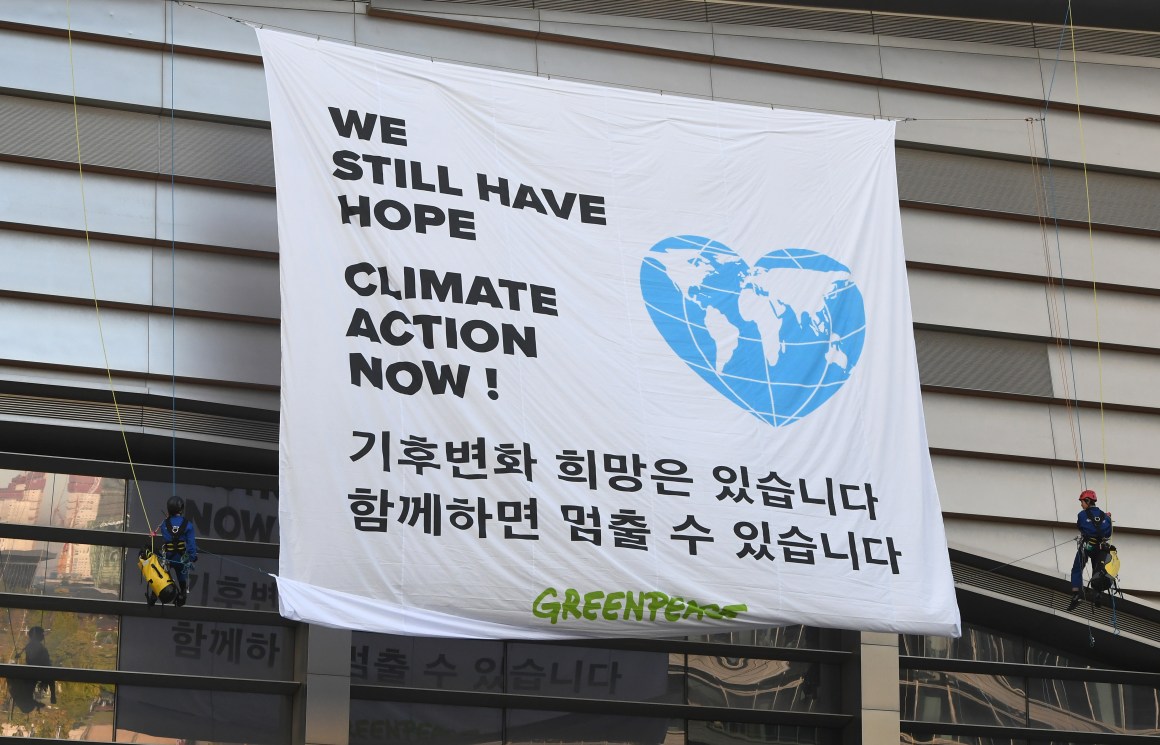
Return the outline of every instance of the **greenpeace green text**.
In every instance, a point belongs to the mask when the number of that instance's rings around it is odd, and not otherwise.
[[[655,622],[659,620],[675,622],[690,618],[701,619],[732,619],[749,609],[746,604],[702,604],[695,600],[673,596],[657,591],[628,592],[622,591],[606,592],[598,590],[582,593],[573,588],[566,588],[562,594],[555,588],[548,587],[541,592],[532,604],[532,612],[535,617],[549,619],[552,624],[573,619],[582,621],[615,620]]]

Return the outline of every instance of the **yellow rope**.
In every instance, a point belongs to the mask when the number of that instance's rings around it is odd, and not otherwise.
[[[95,275],[89,228],[87,220],[87,207],[85,191],[79,127],[79,114],[76,93],[75,68],[71,27],[71,0],[66,1],[66,15],[71,87],[74,121],[74,128],[82,210],[85,243],[87,253],[93,301],[106,374],[117,420],[129,465],[132,479],[143,513],[146,527],[150,534],[150,546],[153,550],[153,530],[144,502],[118,402],[103,331]]]
[[[1100,332],[1098,292],[1096,282],[1096,272],[1091,204],[1086,152],[1086,143],[1084,135],[1078,78],[1078,66],[1075,39],[1075,25],[1069,0],[1068,5],[1068,20],[1072,51],[1073,73],[1075,88],[1077,120],[1081,150],[1081,162],[1083,170],[1085,198],[1087,214],[1088,238],[1092,277],[1092,290],[1095,313],[1095,331],[1096,341],[1101,443],[1101,456],[1103,471],[1103,489],[1106,508],[1110,508],[1110,494],[1108,490],[1106,433],[1104,407],[1102,355]]]

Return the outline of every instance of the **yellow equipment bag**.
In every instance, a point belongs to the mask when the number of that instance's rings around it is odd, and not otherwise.
[[[162,563],[161,559],[152,550],[143,548],[139,555],[138,566],[147,586],[147,598],[151,606],[157,599],[164,604],[173,602],[179,594],[179,589]]]
[[[1108,551],[1108,558],[1105,564],[1105,572],[1110,576],[1114,578],[1117,577],[1120,569],[1120,561],[1118,557],[1117,549],[1113,548]]]

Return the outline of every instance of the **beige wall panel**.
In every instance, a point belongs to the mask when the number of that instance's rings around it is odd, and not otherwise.
[[[1160,523],[1157,519],[1156,499],[1160,492],[1160,475],[1107,471],[1106,478],[1102,468],[1097,465],[1086,468],[1086,487],[1075,468],[1054,468],[1059,513],[1062,521],[1072,523],[1079,511],[1078,495],[1084,488],[1091,488],[1097,492],[1100,507],[1113,514],[1115,526],[1155,530],[1160,529]]]
[[[1034,105],[1020,105],[885,88],[881,92],[882,116],[899,119],[896,138],[901,142],[910,142],[982,151],[990,151],[1027,158],[1030,152],[1027,119],[1041,116],[1041,107]],[[1036,152],[1042,151],[1037,128],[1034,133]]]
[[[541,12],[540,30],[545,33],[557,34],[629,44],[708,55],[713,54],[714,38],[709,32],[709,24],[602,16],[589,16],[580,14]]]
[[[1041,465],[935,455],[932,460],[942,511],[947,512],[1041,520],[1060,520],[1051,467]]]
[[[178,111],[194,111],[212,116],[231,117],[259,121],[269,121],[269,110],[263,70],[259,64],[185,55],[172,56],[167,54],[161,57],[160,73],[163,77],[163,106],[173,108]],[[171,98],[170,91],[171,80],[174,93]]]
[[[230,190],[179,184],[171,191],[170,183],[156,182],[157,218],[157,237],[163,240],[174,238],[178,241],[246,249],[273,253],[277,251],[276,203],[274,194]]]
[[[1099,353],[1094,349],[1071,346],[1069,351],[1065,342],[1062,350],[1054,346],[1049,353],[1053,388],[1057,397],[1087,401],[1124,404],[1160,408],[1160,356],[1104,350]]]
[[[772,106],[774,108],[800,109],[868,116],[875,116],[879,109],[877,91],[872,87],[836,81],[804,78],[724,66],[713,66],[713,93],[716,99]]]
[[[173,306],[175,287],[177,308],[271,318],[279,318],[279,283],[277,262],[272,260],[222,254],[182,251],[172,252],[166,248],[153,249],[152,285],[155,305]]]
[[[154,314],[149,320],[149,355],[150,373],[161,376],[171,376],[175,364],[177,376],[184,377],[267,385],[277,385],[279,381],[280,362],[279,331],[277,326],[263,325],[197,318],[176,318],[176,329],[171,318]],[[175,337],[177,347],[175,360],[173,350]]]
[[[145,372],[148,364],[149,345],[147,316],[143,313],[106,309],[100,310],[100,325],[93,307],[68,305],[0,298],[0,356],[8,359],[56,365],[80,366],[102,370],[106,368],[106,353],[109,367],[115,370]]]
[[[643,55],[540,41],[538,45],[538,72],[542,75],[690,95],[709,97],[713,92],[709,66],[700,63],[651,57]]]
[[[157,41],[161,40],[166,4],[146,2],[139,0],[103,0],[99,3],[83,2],[71,2],[67,0],[38,0],[34,2],[5,2],[0,5],[0,18],[9,21],[31,25],[62,29],[71,26],[74,31],[78,31],[124,36],[128,38]]]
[[[885,78],[925,84],[1033,98],[1042,98],[1043,90],[1039,76],[1039,65],[1032,52],[1012,48],[1012,55],[969,53],[927,49],[891,47],[884,44],[881,48],[881,62]]]
[[[1160,573],[1154,570],[1160,563],[1160,540],[1153,536],[1129,535],[1121,534],[1114,537],[1114,543],[1121,561],[1121,570],[1119,576],[1121,587],[1129,595],[1132,591],[1156,592],[1160,591]]]
[[[1048,405],[1024,402],[1005,401],[927,392],[923,394],[923,404],[930,446],[971,452],[1051,458],[1055,456]]]
[[[530,72],[537,72],[537,46],[534,40],[476,33],[468,31],[358,16],[356,20],[357,43],[381,49],[503,69]]]
[[[1044,92],[1050,89],[1052,101],[1075,103],[1077,94],[1075,68],[1078,68],[1078,93],[1081,106],[1106,108],[1160,114],[1160,60],[1144,57],[1121,57],[1126,64],[1104,64],[1081,62],[1073,66],[1070,50],[1065,49],[1056,63],[1056,50],[1039,50],[1043,58],[1040,63]]]
[[[915,323],[994,331],[1005,333],[1047,336],[1050,332],[1046,307],[1045,288],[1033,283],[914,269],[907,271]]]
[[[843,34],[828,34],[834,37],[848,37],[844,42],[786,38],[779,38],[781,32],[793,33],[791,29],[766,29],[735,26],[716,26],[714,38],[715,53],[722,57],[748,60],[806,68],[877,77],[881,75],[878,47],[859,35]]]
[[[910,261],[939,264],[947,266],[973,268],[1034,275],[1042,275],[1046,269],[1042,233],[1037,225],[924,210],[902,208],[901,213],[906,258]]]
[[[177,398],[182,399],[215,403],[225,405],[267,410],[276,412],[279,408],[279,391],[256,390],[245,388],[234,388],[215,385],[203,385],[178,382],[175,392],[170,381],[163,379],[147,381],[144,385],[146,393],[169,398],[175,394]]]
[[[1021,569],[1039,572],[1058,578],[1069,577],[1072,558],[1074,554],[1073,531],[1022,525],[952,519],[944,522],[949,547],[994,560],[994,566],[984,566],[984,569],[996,569],[1008,564]]]
[[[1160,172],[1160,148],[1157,144],[1157,123],[1117,118],[1086,112],[1082,113],[1082,127],[1074,111],[1051,110],[1045,121],[1052,160],[1139,171]],[[1043,156],[1041,142],[1039,156]]]
[[[1098,409],[1073,409],[1070,416],[1063,406],[1053,406],[1051,412],[1052,426],[1055,433],[1057,457],[1071,461],[1076,458],[1071,431],[1078,410],[1077,433],[1082,432],[1082,451],[1086,462],[1152,468],[1160,467],[1160,415],[1118,411],[1104,411],[1102,418]]]
[[[173,5],[173,32],[177,44],[247,54],[260,54],[254,29],[225,17],[238,18],[279,29],[333,39],[349,41],[353,38],[353,16],[363,12],[361,3],[327,0],[257,0],[243,3],[215,3],[207,8],[213,12],[208,12],[200,6]]]
[[[101,232],[153,238],[156,188],[151,181],[89,173],[84,176],[84,202],[78,171],[41,168],[24,164],[0,163],[0,192],[6,196],[0,202],[0,220],[33,225],[65,228]]]
[[[75,73],[75,93],[78,98],[106,100],[154,108],[161,105],[160,52],[109,44],[73,40],[71,55],[68,39],[4,30],[0,30],[0,88],[64,96],[73,96],[73,77]]]
[[[95,289],[99,300],[141,304],[151,304],[150,285],[151,257],[148,249],[137,246],[101,241],[91,242],[91,271],[90,254],[83,239],[0,230],[0,289],[91,300]]]
[[[1160,297],[1156,296],[1106,290],[1095,292],[1070,287],[1067,293],[1067,319],[1071,338],[1114,344],[1122,344],[1160,349]]]
[[[1155,260],[1160,253],[1160,239],[1097,231],[1090,245],[1088,230],[1078,228],[1060,228],[1056,243],[1056,230],[1050,225],[1043,229],[1038,224],[904,208],[901,212],[907,260],[1033,275],[1059,277],[1061,262],[1065,278],[1091,282],[1091,255],[1095,246],[1097,279],[1101,282],[1160,290],[1160,261]],[[1068,295],[1091,292],[1082,288],[1069,288]]]

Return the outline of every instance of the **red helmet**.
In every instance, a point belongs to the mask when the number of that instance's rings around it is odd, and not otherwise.
[[[1079,500],[1082,501],[1088,500],[1093,503],[1097,503],[1097,498],[1096,493],[1092,490],[1085,490],[1079,495]]]

